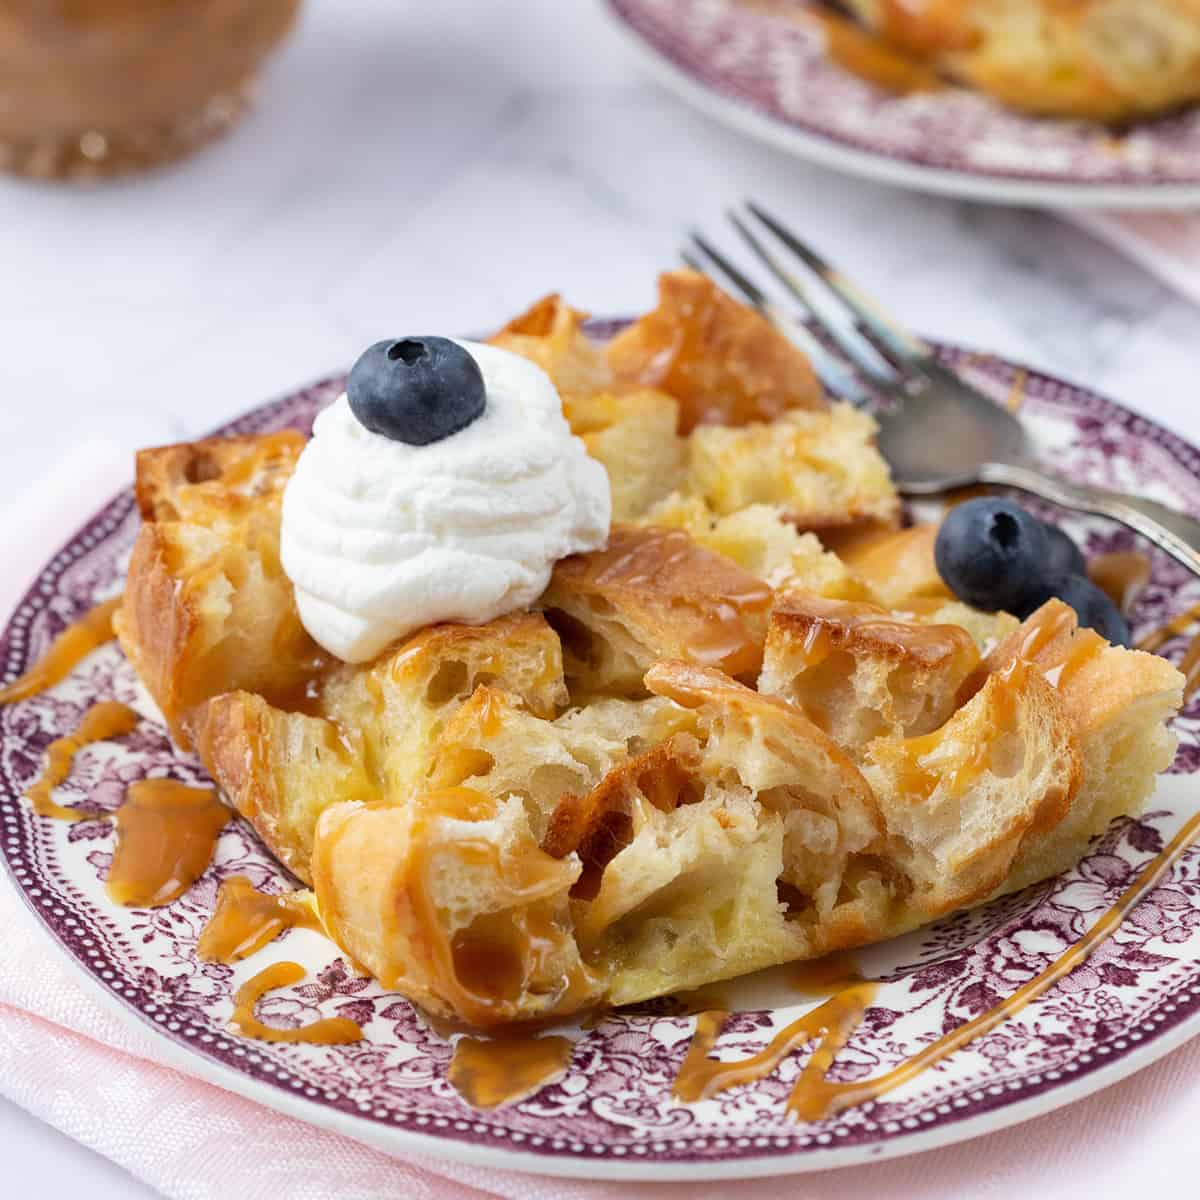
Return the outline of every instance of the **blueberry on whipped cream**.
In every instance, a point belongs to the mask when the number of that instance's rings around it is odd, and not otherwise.
[[[612,515],[607,473],[570,431],[554,384],[537,365],[510,352],[484,344],[424,337],[394,339],[371,346],[354,368],[347,392],[321,413],[284,495],[281,546],[283,568],[294,585],[301,622],[319,645],[345,662],[373,660],[392,642],[440,620],[479,624],[533,604],[545,589],[557,560],[605,545]]]
[[[444,337],[412,337],[375,343],[361,355],[348,378],[347,395],[351,410],[364,428],[395,441],[422,446],[441,440],[461,430],[482,415],[486,401],[486,385],[478,363],[464,346]]]

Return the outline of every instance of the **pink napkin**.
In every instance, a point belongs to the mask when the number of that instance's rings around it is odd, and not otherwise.
[[[1066,214],[1068,218],[1126,255],[1162,282],[1193,302],[1200,304],[1200,213],[1178,212],[1117,213],[1078,210]]]
[[[788,1200],[922,1197],[931,1200],[1046,1194],[1067,1198],[1151,1194],[1194,1174],[1196,1128],[1200,1123],[1200,1041],[1194,1041],[1141,1073],[1081,1102],[1009,1130],[922,1155],[829,1172],[754,1181],[673,1185],[649,1185],[551,1179],[412,1156],[392,1157],[347,1138],[287,1117],[162,1064],[155,1036],[133,1018],[124,1019],[96,1000],[32,918],[0,868],[0,1093],[177,1200],[358,1200],[504,1197],[513,1200],[609,1200],[631,1196],[751,1200],[787,1196]],[[129,480],[129,456],[111,446],[87,445],[68,457],[46,481],[0,522],[6,537],[0,583],[0,618],[11,610],[31,576],[88,513]]]

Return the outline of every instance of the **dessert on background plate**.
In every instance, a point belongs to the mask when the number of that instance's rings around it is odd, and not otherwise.
[[[1144,558],[1086,560],[1071,539],[1002,498],[966,499],[939,521],[907,526],[867,414],[825,395],[802,354],[758,316],[691,271],[664,274],[657,308],[602,344],[559,296],[546,297],[484,344],[434,337],[393,338],[370,347],[312,430],[243,435],[142,451],[135,493],[142,520],[122,597],[63,634],[39,669],[0,692],[15,704],[54,684],[113,631],[179,747],[196,753],[224,798],[303,887],[269,896],[245,878],[226,879],[195,952],[204,963],[238,963],[295,926],[325,933],[358,971],[408,999],[456,1043],[447,1079],[478,1107],[517,1101],[566,1071],[579,1023],[611,1008],[692,997],[747,972],[806,961],[841,987],[820,1011],[781,1031],[763,1074],[804,1041],[825,1040],[796,1087],[790,1111],[814,1121],[898,1087],[919,1068],[910,1064],[847,1089],[824,1075],[882,987],[837,957],[1069,869],[1115,818],[1139,811],[1175,753],[1171,719],[1200,672],[1134,648],[1119,605]],[[142,779],[120,808],[107,888],[119,903],[169,905],[203,875],[232,813],[194,779]],[[1028,1003],[1081,959],[1187,847],[1195,821],[1129,886],[1110,919],[1050,968],[922,1052],[921,1066],[938,1061]],[[302,979],[304,967],[278,961],[241,984],[229,1027],[257,1041],[354,1043],[364,1032],[346,1013],[301,1025],[272,1022],[268,993]],[[139,716],[117,700],[98,705],[50,748],[47,777],[29,801],[49,819],[96,816],[53,798],[88,742],[128,736]],[[674,1089],[688,1103],[752,1078],[706,1058],[726,1018],[711,997]]]
[[[1158,115],[1200,101],[1200,8],[1191,0],[1076,0],[1067,4],[1049,0],[848,0],[844,4],[888,47],[917,63],[925,63],[954,81],[986,93],[1008,106],[1034,114],[1084,118],[1118,124]]]
[[[613,28],[655,77],[690,103],[734,128],[824,166],[896,185],[1001,203],[1133,211],[1194,208],[1200,196],[1200,12],[1187,0],[873,0],[605,0]]]

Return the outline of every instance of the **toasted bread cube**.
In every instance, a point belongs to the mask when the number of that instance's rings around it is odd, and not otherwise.
[[[839,745],[855,756],[875,737],[907,738],[939,729],[957,711],[982,663],[972,637],[959,626],[920,624],[904,620],[880,607],[859,602],[836,601],[794,591],[779,598],[771,615],[759,691],[784,698],[798,707]]]
[[[900,506],[887,466],[873,443],[877,427],[871,416],[846,404],[836,404],[826,411],[792,411],[769,423],[759,422],[736,428],[712,425],[699,426],[688,438],[688,460],[684,491],[700,496],[717,515],[729,515],[755,504],[774,505],[801,529],[818,531],[854,525],[866,521],[895,522]]]
[[[561,560],[541,601],[547,618],[562,638],[566,674],[573,691],[582,694],[644,695],[644,674],[654,662],[667,657],[718,667],[736,676],[754,677],[760,664],[772,589],[729,560],[702,548],[681,531],[615,526],[606,549]]]
[[[490,344],[520,355],[540,366],[550,377],[563,400],[564,413],[576,434],[583,431],[575,425],[586,416],[578,406],[588,407],[596,394],[611,389],[613,379],[603,349],[592,342],[582,328],[588,314],[568,306],[556,292],[544,297],[510,322],[489,339]]]
[[[285,432],[255,437],[220,439],[144,451],[138,455],[136,490],[144,521],[132,554],[124,600],[114,623],[122,648],[166,718],[174,738],[185,748],[191,745],[193,715],[212,696],[241,689],[262,694],[283,707],[292,707],[324,665],[323,657],[300,623],[292,587],[278,560],[281,494],[305,442],[299,433]]]
[[[512,692],[512,703],[548,718],[567,702],[558,638],[538,615],[521,613],[481,626],[439,625],[425,629],[370,666],[341,665],[326,676],[312,715],[281,712],[260,697],[241,693],[216,698],[197,711],[197,749],[214,779],[282,861],[302,879],[310,879],[309,861],[316,823],[322,810],[341,801],[379,799],[401,804],[426,788],[440,750],[439,735],[461,705],[484,683]]]
[[[323,709],[344,726],[362,731],[367,756],[391,795],[400,796],[424,789],[443,728],[460,706],[483,684],[511,694],[534,714],[548,719],[567,703],[559,638],[538,613],[515,613],[481,626],[442,624],[428,627],[401,643],[368,667],[343,666],[330,675],[323,692]]]
[[[301,880],[311,884],[310,860],[317,821],[323,809],[341,802],[367,803],[381,798],[379,783],[368,771],[360,732],[320,717],[279,711],[258,695],[238,691],[215,698],[206,705],[203,723],[197,727],[197,750],[220,790],[257,832],[273,855]]]
[[[771,505],[757,504],[725,517],[715,515],[700,497],[676,491],[655,505],[638,524],[682,529],[699,544],[730,559],[779,590],[801,589],[834,598],[865,599],[872,595],[835,554],[826,551],[815,534],[799,532],[781,510]]]
[[[738,426],[754,421],[771,420],[792,409],[823,409],[827,402],[808,359],[757,311],[732,299],[703,274],[685,269],[659,275],[659,305],[609,342],[608,362],[619,381],[631,386],[649,387],[666,392],[680,402],[679,431],[685,435],[701,424]]]
[[[1070,811],[1083,777],[1079,744],[1060,696],[1035,669],[1024,669],[990,677],[984,688],[941,729],[914,739],[881,738],[867,745],[864,771],[874,790],[888,832],[893,857],[913,882],[910,903],[921,921],[985,899],[1004,886],[1026,838],[1039,838],[1060,824]]]
[[[676,433],[678,403],[663,393],[645,389],[632,392],[599,394],[589,401],[586,422],[581,421],[572,428],[582,439],[590,455],[602,463],[608,472],[612,493],[614,522],[629,521],[641,516],[678,486],[684,474],[685,442]]]
[[[985,665],[994,673],[1005,673],[1026,660],[1052,684],[1061,701],[1080,746],[1083,783],[1069,811],[1054,829],[1024,845],[1005,886],[1011,890],[1064,871],[1085,853],[1089,840],[1103,832],[1115,817],[1137,813],[1155,788],[1156,777],[1173,762],[1179,738],[1166,722],[1182,707],[1184,678],[1164,657],[1111,645],[1092,630],[1079,628],[1074,610],[1053,599],[1036,612],[992,652]]]
[[[599,998],[601,983],[582,963],[571,929],[568,894],[580,871],[578,858],[554,859],[540,850],[528,827],[524,809],[517,798],[500,802],[465,787],[420,794],[405,805],[337,804],[322,814],[312,858],[314,885],[324,926],[339,945],[387,988],[397,990],[431,1012],[485,1028],[576,1012]]]
[[[649,689],[695,711],[699,720],[704,776],[755,794],[760,803],[784,819],[784,868],[781,879],[806,898],[820,918],[827,918],[843,897],[841,884],[845,870],[855,856],[876,853],[881,824],[870,787],[850,758],[797,709],[776,697],[762,695],[714,671],[664,661],[646,675]]]
[[[553,721],[537,718],[513,697],[493,687],[480,687],[447,721],[439,737],[424,786],[439,788],[466,784],[500,801],[514,795],[524,802],[530,827],[539,842],[543,841],[552,818],[565,795],[588,792],[611,770],[648,745],[655,745],[691,723],[690,714],[657,697],[639,701],[599,700],[583,709],[573,709]]]

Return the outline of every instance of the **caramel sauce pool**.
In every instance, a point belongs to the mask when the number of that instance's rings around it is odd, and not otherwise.
[[[197,943],[197,956],[203,960],[230,964],[252,955],[290,928],[297,927],[323,932],[323,925],[304,895],[270,895],[260,892],[245,876],[234,876],[224,881],[220,887],[215,908]]]
[[[234,998],[235,1007],[228,1026],[241,1036],[274,1042],[332,1044],[345,1044],[361,1041],[362,1027],[345,1017],[324,1018],[298,1028],[279,1028],[266,1025],[254,1014],[258,1001],[269,991],[297,983],[306,975],[305,969],[297,963],[284,961],[274,964],[253,976],[238,988]]]
[[[782,1029],[761,1052],[735,1063],[708,1058],[729,1015],[721,1010],[702,1013],[674,1086],[674,1095],[685,1103],[708,1098],[725,1089],[765,1078],[794,1050],[811,1042],[816,1046],[789,1098],[788,1110],[803,1121],[819,1121],[845,1109],[874,1100],[910,1080],[1015,1015],[1083,962],[1113,933],[1146,893],[1152,890],[1200,834],[1200,815],[1196,814],[1180,830],[1167,847],[1142,870],[1130,886],[1082,939],[1005,1000],[961,1025],[880,1077],[853,1082],[832,1082],[826,1076],[836,1056],[857,1029],[880,986],[871,980],[853,984]]]
[[[81,660],[98,648],[114,638],[113,618],[120,606],[122,598],[117,596],[99,605],[56,637],[44,656],[24,675],[0,689],[0,705],[26,699],[45,691],[65,678]]]
[[[100,702],[86,712],[75,732],[53,741],[47,749],[47,762],[43,773],[26,794],[35,812],[42,816],[72,821],[109,816],[89,809],[62,806],[53,801],[53,791],[69,776],[76,754],[85,746],[131,733],[140,718],[133,710],[117,702]]]
[[[464,1036],[456,1043],[447,1078],[468,1104],[478,1109],[489,1109],[524,1098],[562,1077],[569,1065],[573,1051],[573,1041],[561,1036],[503,1036],[486,1039]]]
[[[116,815],[117,842],[107,884],[109,895],[119,904],[135,907],[160,907],[182,895],[209,866],[221,831],[233,815],[212,788],[193,788],[171,780],[154,779],[133,783]]]

